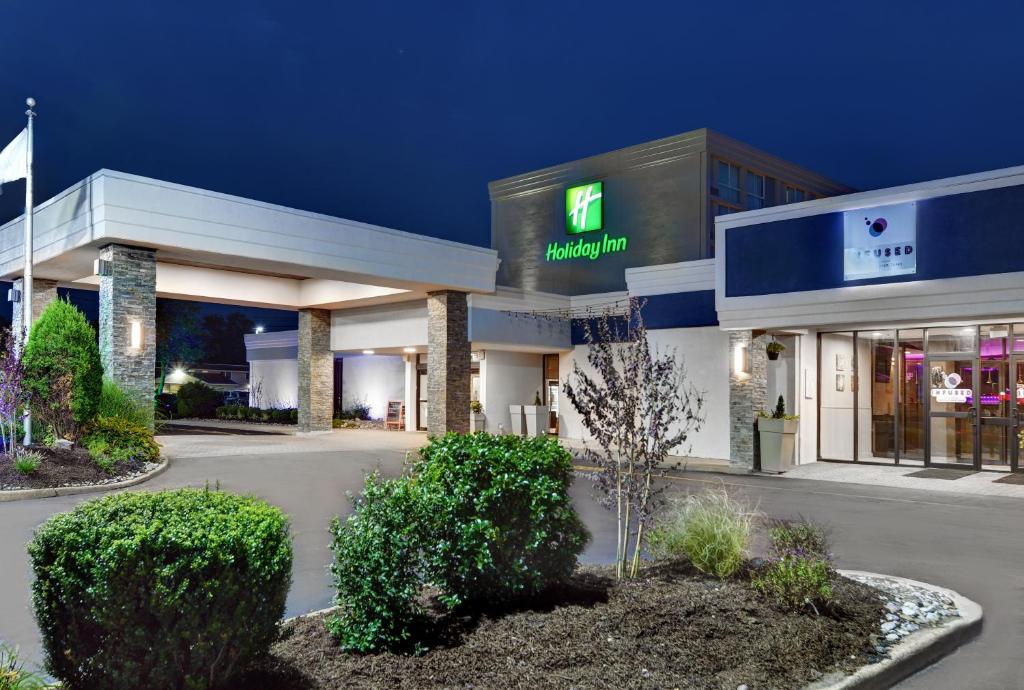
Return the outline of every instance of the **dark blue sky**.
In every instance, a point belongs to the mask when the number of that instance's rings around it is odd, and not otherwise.
[[[487,181],[703,126],[711,127],[860,188],[873,188],[1024,163],[1024,87],[1022,83],[1024,2],[969,3],[940,0],[842,3],[800,2],[445,2],[194,2],[33,0],[0,4],[0,140],[14,136],[23,125],[24,96],[38,98],[37,198],[43,200],[103,166],[387,226],[483,245],[490,244]],[[19,214],[23,187],[14,182],[0,198],[0,221]]]

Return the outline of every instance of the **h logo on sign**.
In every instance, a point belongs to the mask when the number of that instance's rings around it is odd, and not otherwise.
[[[566,189],[566,225],[568,233],[573,234],[602,229],[603,223],[603,183],[597,182]]]

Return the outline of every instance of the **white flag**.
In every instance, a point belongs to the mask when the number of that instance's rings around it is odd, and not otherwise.
[[[28,137],[27,130],[22,130],[0,153],[0,184],[24,178],[27,176],[27,147]]]

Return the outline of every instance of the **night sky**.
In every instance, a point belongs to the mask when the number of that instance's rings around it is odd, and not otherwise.
[[[93,3],[36,0],[0,3],[0,147],[24,126],[24,97],[39,100],[36,139],[37,200],[41,201],[104,167],[484,246],[490,244],[487,181],[705,126],[721,131],[858,188],[869,189],[1024,163],[1024,90],[1022,82],[1024,3],[903,2],[714,2],[612,3],[592,2],[272,2],[107,0]],[[0,199],[0,223],[21,213],[23,182],[7,184]]]

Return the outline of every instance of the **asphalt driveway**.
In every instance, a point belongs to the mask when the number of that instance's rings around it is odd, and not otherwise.
[[[1024,672],[1018,657],[1024,643],[1024,535],[1024,501],[808,480],[690,474],[671,481],[670,492],[679,493],[722,482],[759,505],[763,512],[779,516],[805,515],[831,526],[839,565],[924,580],[962,592],[985,607],[985,627],[980,638],[931,669],[901,684],[903,688],[996,689],[1024,687]],[[330,560],[327,527],[331,516],[349,511],[347,492],[359,490],[365,473],[378,469],[387,474],[398,473],[407,451],[424,441],[421,435],[392,432],[348,431],[314,438],[239,436],[177,436],[163,440],[175,458],[168,471],[140,488],[217,485],[226,490],[255,494],[284,509],[291,516],[295,547],[294,583],[288,601],[288,616],[330,605],[331,594],[326,567]],[[24,547],[34,528],[53,513],[67,510],[88,497],[62,497],[0,504],[0,639],[19,644],[31,659],[39,656],[37,634],[29,607],[30,574]],[[613,516],[593,502],[588,482],[580,479],[572,489],[578,509],[595,536],[583,558],[591,563],[611,561],[614,551]]]

